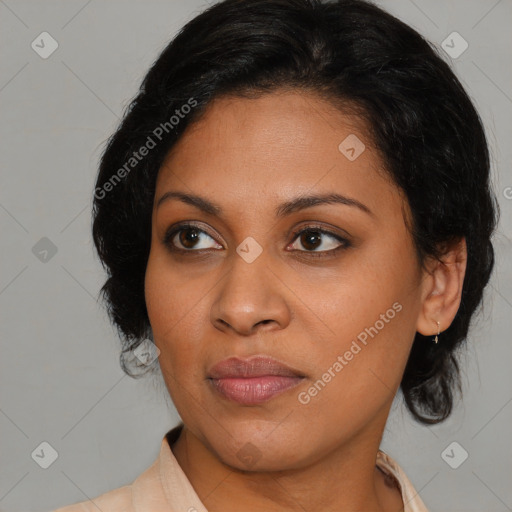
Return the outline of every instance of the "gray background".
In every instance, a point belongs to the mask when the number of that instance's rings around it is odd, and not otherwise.
[[[118,0],[28,1],[0,0],[1,77],[0,82],[2,185],[0,191],[0,221],[2,232],[2,261],[0,279],[1,336],[0,441],[0,511],[43,511],[91,498],[132,481],[156,459],[163,434],[179,420],[160,379],[133,380],[123,374],[118,363],[119,341],[96,297],[105,276],[93,251],[90,230],[90,208],[98,160],[104,143],[153,60],[181,26],[208,4],[203,0]],[[447,422],[430,428],[413,423],[397,395],[381,447],[400,463],[431,512],[451,511],[494,512],[512,510],[512,393],[510,328],[512,312],[511,235],[512,188],[511,159],[512,70],[510,61],[512,0],[382,0],[378,3],[440,45],[453,30],[459,32],[470,46],[457,59],[444,54],[474,100],[485,123],[493,157],[493,180],[503,216],[495,241],[497,264],[483,312],[472,329],[467,351],[462,360],[464,399]],[[42,31],[48,31],[60,46],[51,56],[43,60],[30,46]],[[49,469],[42,469],[30,455],[46,440],[59,454]],[[455,440],[470,456],[455,470],[440,455]],[[45,236],[58,248],[41,262],[32,249]],[[460,458],[461,448],[455,447],[454,456]]]

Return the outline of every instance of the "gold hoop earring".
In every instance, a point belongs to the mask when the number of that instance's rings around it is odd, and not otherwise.
[[[436,322],[438,326],[438,332],[434,339],[434,341],[437,345],[438,341],[440,332],[440,325],[439,321]]]

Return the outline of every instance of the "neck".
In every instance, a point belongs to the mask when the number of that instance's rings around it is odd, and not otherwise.
[[[247,512],[262,510],[269,512],[285,512],[306,511],[339,512],[343,511],[360,512],[398,512],[402,510],[403,504],[399,491],[388,486],[384,475],[376,466],[375,461],[385,422],[376,430],[364,431],[356,438],[338,447],[326,456],[311,465],[290,470],[265,473],[239,470],[224,463],[184,426],[178,439],[172,446],[172,450],[179,464],[209,512],[233,512],[243,510]]]

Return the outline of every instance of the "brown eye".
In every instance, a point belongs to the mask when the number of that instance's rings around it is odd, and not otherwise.
[[[193,228],[181,229],[177,234],[177,237],[182,245],[187,249],[192,249],[200,238],[199,234],[200,230]]]
[[[317,231],[306,230],[301,233],[300,239],[302,246],[309,250],[315,250],[322,242],[321,238],[322,238],[321,232]]]
[[[217,249],[222,248],[208,233],[196,226],[187,224],[174,227],[169,230],[164,237],[163,243],[172,251],[183,252],[199,252],[200,250]]]
[[[295,248],[296,252],[305,254],[309,257],[326,257],[333,256],[339,251],[351,247],[350,241],[336,234],[318,227],[310,227],[300,230],[294,233],[293,237],[294,243],[291,247],[294,248],[295,244],[300,244],[305,250],[299,248]]]

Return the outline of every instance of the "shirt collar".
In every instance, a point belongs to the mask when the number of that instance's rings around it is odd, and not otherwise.
[[[184,424],[180,424],[169,431],[164,437],[161,444],[159,456],[152,465],[133,482],[132,489],[132,499],[135,512],[170,512],[209,512],[200,500],[190,482],[172,452],[170,446],[178,437]]]

